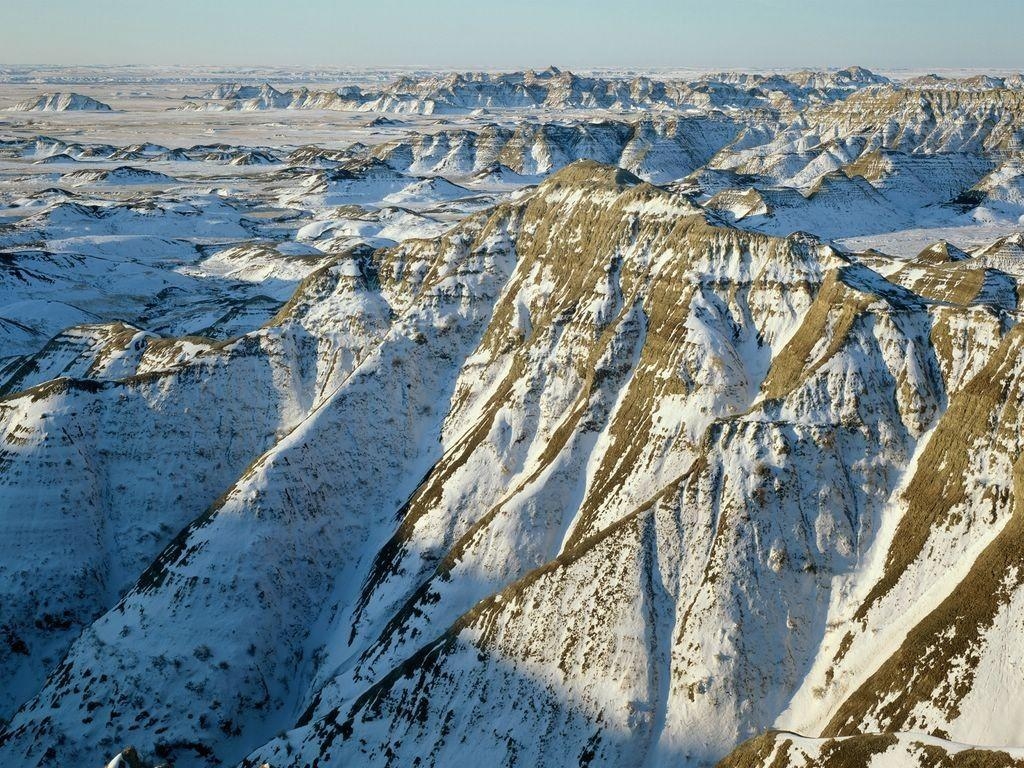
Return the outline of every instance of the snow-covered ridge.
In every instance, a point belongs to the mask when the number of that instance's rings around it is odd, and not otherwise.
[[[596,109],[619,110],[654,109],[691,109],[711,107],[774,108],[784,102],[792,109],[812,103],[837,99],[858,88],[890,82],[860,67],[834,72],[802,72],[789,75],[765,75],[741,76],[731,73],[703,76],[694,81],[662,80],[653,77],[611,78],[578,75],[552,67],[546,70],[496,74],[480,72],[458,73],[420,78],[401,77],[376,90],[353,86],[333,91],[278,90],[269,85],[221,84],[196,99],[189,99],[182,108],[200,110],[329,109],[428,114],[468,112],[480,109]]]
[[[719,109],[730,111],[761,111],[791,115],[809,107],[841,103],[852,94],[869,91],[913,93],[920,90],[987,94],[988,99],[998,92],[1024,93],[1022,76],[949,78],[930,76],[894,81],[858,66],[836,71],[808,71],[774,74],[753,74],[738,72],[706,73],[690,79],[670,79],[653,76],[614,77],[579,75],[552,67],[546,70],[497,74],[485,72],[452,73],[427,77],[403,76],[381,86],[349,86],[331,90],[279,89],[269,84],[223,83],[198,96],[187,98],[181,109],[206,110],[320,109],[421,114],[464,114],[479,110],[599,110],[624,111],[647,110],[696,111]]]
[[[110,106],[93,98],[77,93],[58,93],[43,94],[37,98],[21,102],[7,108],[13,111],[51,112],[82,111],[112,111]]]
[[[969,693],[954,712],[925,688],[901,689],[917,654],[896,654],[901,629],[915,645],[927,626],[963,615],[942,607],[959,583],[970,585],[973,610],[996,616],[1016,599],[1013,551],[984,547],[1013,533],[1011,474],[1000,474],[990,516],[976,515],[973,501],[1018,453],[1021,373],[1014,278],[989,263],[1016,246],[1012,239],[971,254],[940,245],[905,263],[841,252],[810,235],[774,236],[727,226],[692,200],[614,167],[584,160],[436,237],[326,257],[271,320],[236,339],[157,339],[129,325],[95,325],[57,339],[26,368],[0,405],[7,443],[1,492],[19,510],[49,466],[69,466],[47,483],[38,510],[63,537],[33,535],[29,519],[10,514],[3,575],[10,590],[6,675],[37,682],[0,737],[0,753],[27,765],[81,761],[134,744],[141,754],[182,765],[455,764],[467,758],[563,765],[566,755],[612,766],[636,757],[655,765],[718,760],[744,738],[803,716],[819,731],[940,729],[954,740],[983,744],[978,727],[1011,728],[1014,711],[995,721]],[[205,259],[197,268],[254,282],[302,263],[302,257],[242,244]],[[926,484],[969,445],[986,460],[958,469],[958,487],[930,497]],[[989,634],[979,645],[978,685],[1006,685],[985,671],[1004,651]],[[361,179],[354,166],[333,168],[308,191],[315,195]],[[934,502],[954,531],[919,524],[890,538],[885,526],[935,513]],[[973,692],[952,646],[932,667]],[[878,634],[893,645],[891,673],[871,678]],[[37,627],[32,609],[39,595],[51,596],[50,621]],[[379,160],[363,171],[380,184],[400,177]],[[875,714],[876,689],[906,708]],[[81,540],[77,561],[61,557],[61,540]],[[42,678],[50,654],[60,655],[59,673]],[[44,370],[65,375],[21,390]],[[995,574],[1005,592],[972,583]],[[803,695],[821,706],[788,710]],[[102,476],[125,487],[91,487]]]
[[[196,103],[254,108],[221,116],[168,110],[167,93],[117,93],[129,116],[9,114],[0,149],[0,759],[15,765],[219,766],[398,765],[702,766],[1008,764],[1020,760],[1022,537],[1024,185],[1018,149],[1024,117],[1015,81],[892,83],[854,67],[846,71],[646,78],[559,72],[416,75],[305,93],[309,104],[359,103],[334,114],[262,114],[298,92],[232,73]],[[436,100],[451,117],[366,115],[364,94],[388,108]]]

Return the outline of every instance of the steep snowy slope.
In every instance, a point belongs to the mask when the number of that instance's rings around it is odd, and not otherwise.
[[[857,133],[868,137],[868,149],[882,148],[911,152],[962,152],[999,150],[1008,151],[1020,148],[1019,128],[1024,104],[1024,89],[964,90],[931,90],[882,86],[868,88],[854,93],[845,101],[810,110],[806,114],[807,123],[824,139],[839,138]]]
[[[782,717],[817,671],[833,610],[896,510],[908,463],[934,479],[925,457],[960,422],[958,403],[978,403],[973,388],[1012,356],[1017,332],[1004,335],[1017,298],[1012,279],[963,259],[926,254],[890,279],[807,236],[776,238],[711,224],[699,207],[623,172],[585,162],[561,171],[520,201],[473,218],[442,237],[374,253],[360,270],[377,275],[359,289],[388,309],[368,336],[337,337],[306,360],[350,359],[344,375],[317,374],[314,396],[278,417],[274,444],[248,443],[251,465],[205,513],[198,492],[193,523],[166,549],[122,600],[81,635],[39,693],[14,716],[3,738],[3,754],[27,764],[80,761],[126,743],[180,765],[232,763],[266,740],[246,764],[458,763],[473,755],[519,763],[706,764]],[[888,595],[888,579],[929,585],[910,554],[860,584]],[[986,323],[991,339],[972,341],[968,362],[948,340]],[[40,417],[20,404],[31,392],[12,401],[27,441]],[[238,347],[195,352],[173,379]],[[322,305],[305,287],[284,314]],[[883,599],[860,604],[881,622],[891,609]],[[848,690],[862,664],[828,679]],[[193,403],[177,383],[167,383],[168,399]],[[197,407],[197,419],[225,408],[219,400]],[[226,377],[239,367],[233,355],[220,364]],[[973,526],[979,548],[993,535]],[[863,658],[854,637],[848,659]],[[303,370],[300,356],[280,369]]]
[[[5,709],[29,692],[81,628],[111,606],[177,532],[210,505],[255,458],[291,429],[350,373],[363,348],[384,331],[390,311],[379,297],[366,293],[365,258],[357,253],[336,259],[306,280],[297,295],[268,327],[226,344],[205,339],[157,340],[127,326],[81,328],[57,338],[12,380],[0,410],[8,445],[0,455],[5,470],[1,486],[4,530],[2,565],[7,646],[1,652]],[[60,479],[42,489],[35,480],[50,467],[61,467]],[[77,374],[85,378],[61,378],[24,390],[33,379]],[[255,396],[262,406],[253,410],[247,400]],[[39,604],[47,606],[43,621],[38,620]]]
[[[243,474],[234,488],[191,528],[196,535],[213,537],[200,548],[222,564],[194,583],[197,601],[181,601],[163,588],[178,583],[179,556],[194,551],[185,534],[160,557],[142,583],[103,622],[134,615],[138,632],[149,634],[151,620],[167,627],[166,643],[146,647],[132,665],[139,671],[155,663],[162,671],[147,674],[155,687],[161,676],[181,680],[173,625],[196,635],[195,647],[216,648],[223,637],[233,648],[220,647],[216,663],[201,649],[190,660],[200,677],[208,667],[216,673],[205,685],[215,710],[171,725],[175,697],[190,697],[189,689],[169,690],[150,706],[151,716],[174,731],[149,747],[185,760],[191,743],[207,744],[216,732],[225,743],[214,752],[221,760],[240,753],[235,737],[269,737],[287,723],[279,710],[289,711],[302,690],[288,677],[302,671],[308,611],[317,589],[330,591],[339,562],[354,568],[367,553],[365,549],[411,489],[412,468],[427,469],[419,445],[430,446],[431,425],[445,416],[436,405],[453,383],[461,344],[466,355],[510,266],[510,256],[498,254],[492,268],[480,262],[463,236],[419,249],[429,261],[400,253],[381,265],[385,298],[374,294],[373,302],[391,304],[399,314],[384,335],[361,360],[350,344],[336,352],[355,363],[352,372],[309,393],[319,395],[312,413]],[[217,573],[238,585],[236,568],[256,568],[252,610],[262,603],[271,611],[264,623],[247,611],[201,611],[204,624],[178,623],[173,615],[192,613],[209,600],[232,599],[217,583]],[[103,716],[93,715],[76,749],[82,756],[91,750],[85,741],[99,741],[105,750],[142,722],[126,717],[124,735],[107,723],[119,719],[117,698],[143,696],[142,681],[121,680]],[[88,630],[70,653],[108,656],[109,632]],[[384,438],[378,450],[368,450],[362,439],[339,445],[332,436],[339,428],[357,431],[362,424]],[[231,630],[232,614],[245,628],[263,627],[256,635]],[[156,613],[146,605],[154,599],[173,602]],[[399,386],[380,388],[380,377],[385,371]],[[302,488],[274,477],[304,476]],[[285,532],[295,546],[282,548],[277,537]],[[317,300],[309,311],[334,313]],[[290,374],[302,369],[297,360],[282,368]],[[264,509],[252,519],[247,511],[254,502]],[[136,645],[117,629],[115,642]],[[122,677],[119,673],[104,680],[103,688]],[[291,641],[281,644],[283,622]],[[221,525],[228,525],[228,538],[221,537]],[[243,534],[237,525],[257,526]],[[425,299],[410,305],[410,298],[422,295]],[[378,414],[392,414],[381,423]],[[364,513],[376,509],[376,519]]]
[[[416,74],[325,91],[248,72],[197,97],[183,108],[125,117],[13,115],[0,149],[0,763],[15,765],[210,766],[686,766],[1015,765],[1024,763],[1021,520],[1024,382],[1021,81],[1007,76],[891,82],[864,69],[776,74],[714,73],[683,78],[573,74],[553,68],[536,73]]]

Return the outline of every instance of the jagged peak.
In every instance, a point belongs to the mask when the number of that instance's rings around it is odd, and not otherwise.
[[[916,258],[916,260],[932,264],[949,263],[963,261],[971,258],[969,254],[961,249],[944,240],[940,240],[921,251]]]

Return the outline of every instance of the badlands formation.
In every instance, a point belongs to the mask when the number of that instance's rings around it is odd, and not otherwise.
[[[1019,75],[891,78],[854,67],[831,72],[709,73],[313,73],[288,81],[205,73],[163,81],[119,69],[82,71],[74,91],[6,69],[1,94],[0,159],[0,760],[10,766],[524,766],[1010,766],[1024,763],[1024,326],[1017,326],[1024,274],[1024,83]]]

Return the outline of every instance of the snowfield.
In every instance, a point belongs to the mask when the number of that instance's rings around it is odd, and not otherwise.
[[[893,78],[857,67],[828,72],[502,73],[81,69],[5,68],[1,77],[0,146],[0,765],[31,767],[582,766],[1024,766],[1024,496],[1024,330],[1017,324],[1024,287],[1024,79],[1004,73]]]

